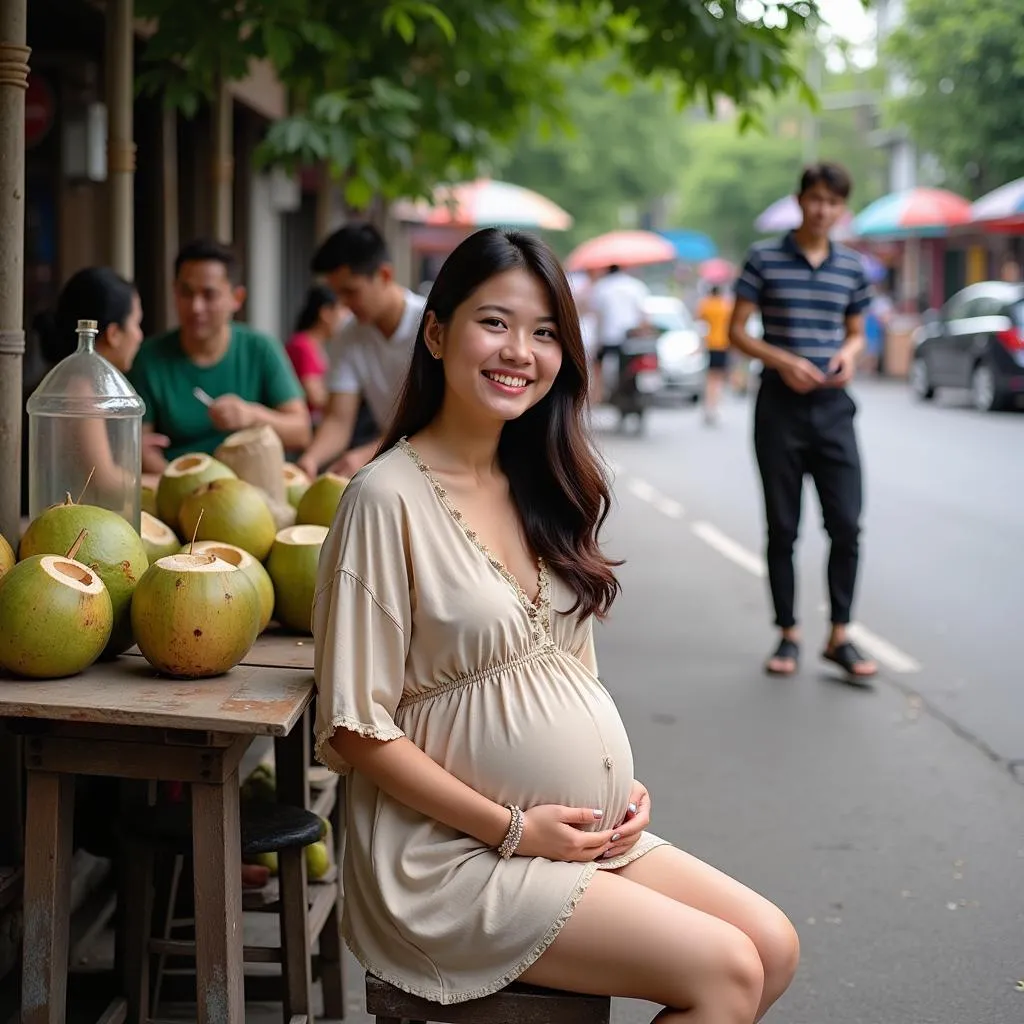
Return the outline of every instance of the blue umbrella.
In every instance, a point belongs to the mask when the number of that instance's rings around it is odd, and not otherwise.
[[[716,245],[708,236],[695,231],[680,229],[658,232],[675,247],[678,259],[684,262],[699,263],[716,256],[718,252]]]

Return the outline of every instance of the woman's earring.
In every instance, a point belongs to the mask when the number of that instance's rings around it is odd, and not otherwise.
[[[431,353],[434,359],[436,360],[440,360],[441,358],[441,352],[439,351],[432,351]]]

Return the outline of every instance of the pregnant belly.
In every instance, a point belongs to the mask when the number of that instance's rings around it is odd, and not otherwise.
[[[413,706],[399,723],[411,740],[446,769],[482,794],[502,804],[514,803],[526,809],[542,804],[558,804],[603,810],[604,815],[592,828],[617,825],[625,815],[633,780],[633,758],[625,728],[609,694],[584,672],[546,670],[538,663],[528,675],[520,669],[516,675],[467,686]]]

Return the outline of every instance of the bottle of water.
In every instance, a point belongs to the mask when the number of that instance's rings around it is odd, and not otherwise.
[[[26,402],[29,421],[29,511],[32,519],[70,494],[75,501],[107,508],[124,517],[138,532],[141,524],[141,444],[144,403],[121,372],[95,351],[97,321],[81,320],[77,323],[78,348],[49,372]]]

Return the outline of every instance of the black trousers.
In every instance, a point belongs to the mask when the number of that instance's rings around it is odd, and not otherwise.
[[[785,629],[796,625],[793,553],[799,529],[804,476],[812,477],[821,505],[824,527],[830,540],[827,576],[833,624],[849,624],[858,568],[860,523],[863,495],[861,464],[854,425],[856,405],[845,389],[823,389],[803,396],[791,390],[776,375],[765,374],[756,401],[754,421],[755,451],[763,486],[767,533],[767,568],[777,627]]]

